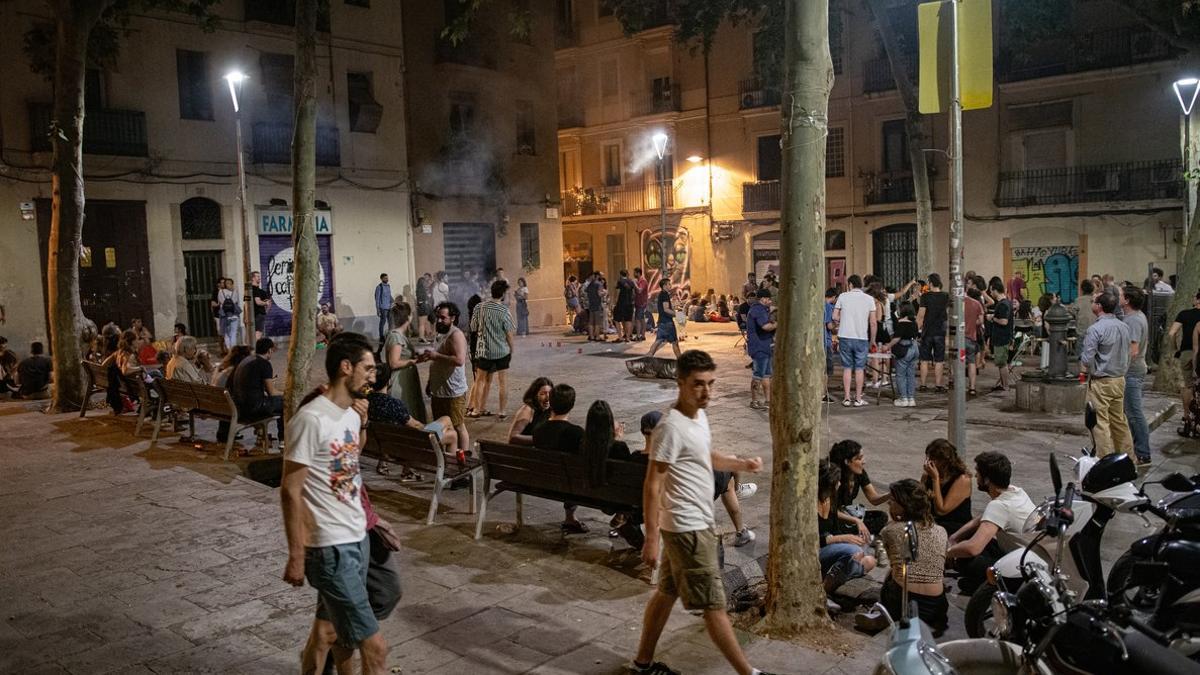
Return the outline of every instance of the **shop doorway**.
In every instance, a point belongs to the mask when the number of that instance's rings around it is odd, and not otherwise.
[[[86,206],[80,257],[80,298],[83,314],[99,327],[111,320],[123,328],[130,326],[133,318],[140,318],[147,327],[153,327],[153,307],[144,202],[89,200]],[[36,203],[43,286],[49,298],[47,280],[48,252],[52,208],[50,199],[38,199]]]
[[[215,289],[217,279],[223,276],[222,259],[224,251],[185,251],[183,255],[185,270],[187,328],[190,334],[200,338],[210,338],[216,336],[216,329],[211,310],[210,302]]]
[[[487,223],[445,223],[443,227],[444,269],[447,275],[452,300],[456,302],[464,315],[462,320],[466,320],[466,304],[471,295],[484,290],[496,268],[496,258],[494,225]],[[466,282],[469,275],[473,275],[478,288],[468,288]]]
[[[592,238],[589,233],[576,230],[563,230],[563,250],[564,281],[573,275],[580,281],[591,274],[594,269],[592,254]]]

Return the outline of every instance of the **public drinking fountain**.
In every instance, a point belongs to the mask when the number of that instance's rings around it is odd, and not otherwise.
[[[1043,315],[1042,319],[1047,335],[1043,348],[1048,351],[1048,367],[1024,372],[1016,385],[1016,409],[1023,410],[1056,413],[1079,413],[1083,411],[1086,400],[1086,387],[1078,381],[1078,373],[1069,371],[1069,349],[1071,341],[1068,337],[1072,316],[1063,305],[1056,301]]]

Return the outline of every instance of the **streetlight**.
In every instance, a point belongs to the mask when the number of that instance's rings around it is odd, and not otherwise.
[[[232,70],[223,77],[228,84],[235,115],[238,182],[242,235],[242,245],[244,285],[243,327],[246,343],[253,346],[254,325],[253,310],[253,297],[251,285],[250,236],[247,209],[246,182],[243,149],[241,116],[239,98],[244,82],[249,78],[239,70]]]
[[[1190,121],[1190,116],[1200,93],[1200,79],[1193,77],[1189,77],[1178,80],[1173,83],[1173,88],[1181,108],[1184,141],[1183,148],[1183,166],[1185,177],[1183,200],[1184,206],[1184,245],[1187,246],[1193,204],[1190,172],[1192,168]]]
[[[661,227],[662,232],[661,243],[661,278],[667,278],[667,228],[665,194],[665,177],[664,160],[665,152],[669,137],[661,131],[653,135],[652,139],[657,157]]]

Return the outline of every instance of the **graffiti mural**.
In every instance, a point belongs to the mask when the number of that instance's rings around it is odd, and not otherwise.
[[[666,230],[667,241],[664,247],[662,230],[658,228],[646,229],[641,232],[641,246],[643,265],[652,288],[656,288],[661,276],[664,248],[669,251],[666,261],[668,277],[674,287],[690,286],[690,262],[692,247],[692,242],[688,228],[681,226]]]
[[[1019,271],[1023,273],[1031,300],[1036,301],[1043,293],[1057,293],[1065,304],[1073,303],[1078,295],[1079,272],[1079,246],[1052,246],[1048,247],[1015,247],[1011,249],[1011,266],[1014,274]]]

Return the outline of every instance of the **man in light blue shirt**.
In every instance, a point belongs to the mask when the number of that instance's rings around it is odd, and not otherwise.
[[[1132,441],[1124,407],[1125,376],[1129,367],[1130,343],[1130,329],[1112,314],[1119,304],[1118,293],[1107,288],[1095,297],[1092,308],[1097,320],[1087,331],[1080,354],[1080,369],[1090,376],[1088,384],[1088,400],[1097,412],[1096,440],[1098,455],[1102,457],[1114,453],[1129,453],[1132,449]]]
[[[391,323],[390,312],[393,302],[393,296],[390,288],[388,275],[384,273],[380,275],[380,281],[375,290],[375,306],[379,320],[378,332],[380,343],[384,340],[387,334],[391,329]]]

